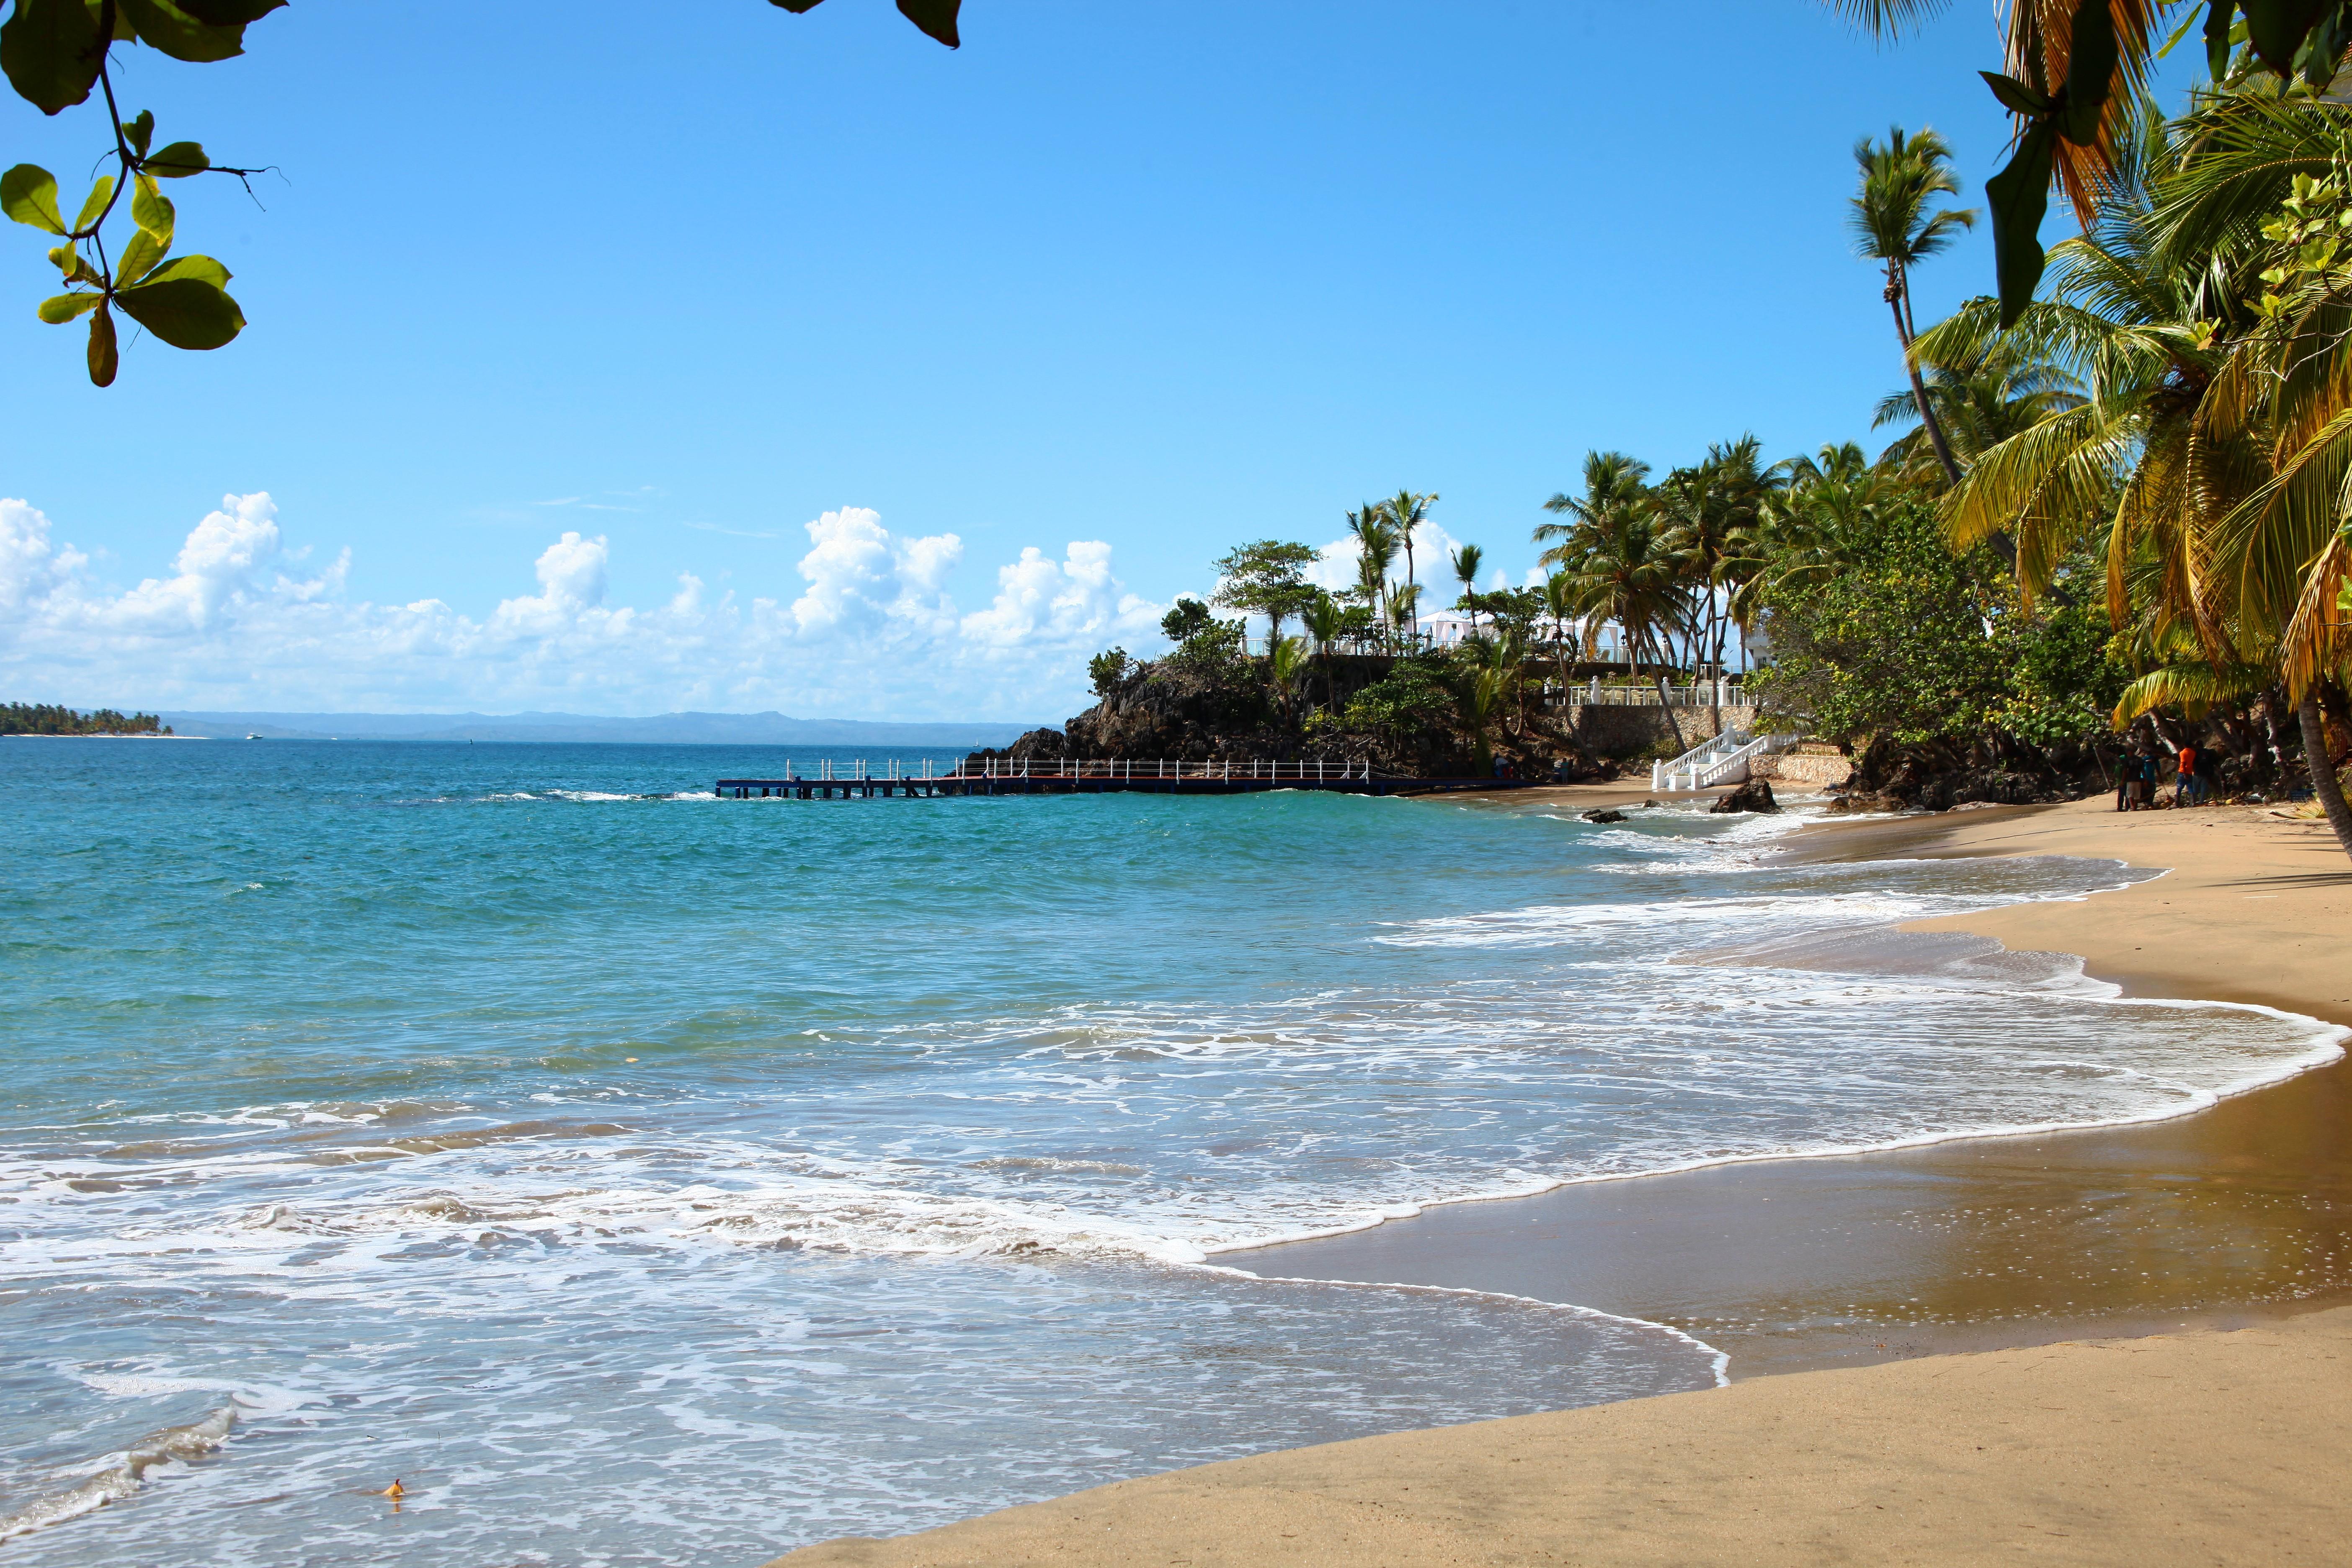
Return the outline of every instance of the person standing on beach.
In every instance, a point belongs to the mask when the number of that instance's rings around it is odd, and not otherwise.
[[[2197,774],[2198,750],[2192,742],[2185,742],[2178,752],[2176,760],[2176,786],[2173,803],[2176,809],[2195,804]]]

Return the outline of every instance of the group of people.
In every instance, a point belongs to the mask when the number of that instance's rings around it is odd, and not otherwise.
[[[2210,765],[2202,749],[2192,742],[2184,743],[2168,760],[2162,752],[2144,742],[2119,759],[2116,802],[2117,811],[2157,809],[2158,786],[2168,777],[2172,784],[2171,805],[2178,807],[2201,804],[2209,792]]]

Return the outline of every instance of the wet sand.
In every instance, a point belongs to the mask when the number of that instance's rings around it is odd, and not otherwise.
[[[1277,1453],[1120,1484],[892,1542],[827,1542],[782,1560],[797,1564],[1692,1563],[2332,1563],[2351,1559],[2352,1306],[2352,1068],[2340,1062],[2173,1121],[2058,1135],[1967,1141],[1900,1152],[1752,1163],[1441,1208],[1364,1232],[1220,1258],[1266,1276],[1447,1285],[1579,1303],[1682,1327],[1731,1353],[1734,1388]],[[2244,807],[2123,815],[2092,802],[1824,826],[1801,834],[1792,855],[1846,859],[2008,854],[2087,855],[2171,868],[2166,877],[2077,902],[2021,906],[1911,926],[2084,956],[2087,972],[2139,994],[2254,1002],[2352,1025],[2352,869],[2324,828]],[[1558,790],[1581,809],[1610,785]]]
[[[1272,1276],[1482,1288],[1669,1322],[1729,1352],[1734,1377],[2075,1337],[2239,1323],[2352,1298],[2352,1062],[2341,1061],[2189,1116],[2158,1123],[2032,1137],[1968,1140],[1906,1152],[1755,1163],[1567,1187],[1532,1197],[1449,1206],[1348,1236],[1223,1255],[1218,1261]],[[2325,830],[2245,808],[2119,815],[2095,802],[1822,825],[1801,834],[1795,858],[1859,859],[2017,853],[2091,856],[2174,868],[2166,877],[2083,900],[2021,906],[1906,926],[1912,931],[1966,931],[2020,951],[2072,952],[2129,994],[2263,1003],[2352,1026],[2352,869]]]
[[[1625,1568],[1814,1568],[1832,1563],[1969,1568],[1992,1562],[2141,1568],[2340,1564],[2352,1540],[2344,1435],[2352,1419],[2352,1308],[2232,1332],[2091,1342],[1760,1379],[1727,1388],[1290,1450],[1131,1480],[896,1540],[828,1542],[780,1558],[779,1568],[1462,1568],[1473,1564],[1607,1564]]]

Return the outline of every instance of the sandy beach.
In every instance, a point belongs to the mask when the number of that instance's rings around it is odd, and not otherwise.
[[[791,1564],[1760,1563],[2323,1563],[2352,1552],[2346,1423],[2352,1403],[2352,1072],[2341,1062],[2169,1121],[2036,1137],[1975,1140],[1878,1154],[1774,1161],[1562,1188],[1536,1197],[1441,1208],[1373,1230],[1220,1258],[1266,1276],[1455,1286],[1574,1302],[1685,1328],[1731,1353],[1731,1388],[1281,1452],[1126,1482],[894,1541],[824,1542],[778,1560]],[[2248,806],[2122,815],[2099,801],[1825,825],[1802,833],[1791,855],[1844,859],[2056,854],[2116,859],[2168,874],[2085,900],[2018,906],[1906,928],[2077,956],[2130,994],[2256,1003],[2352,1026],[2352,872],[2324,826]],[[1553,790],[1576,809],[1641,800],[1644,791],[1603,785]]]

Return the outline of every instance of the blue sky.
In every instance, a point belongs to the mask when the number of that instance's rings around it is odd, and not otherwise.
[[[1334,540],[1346,507],[1403,486],[1442,492],[1437,521],[1517,574],[1533,563],[1528,531],[1590,447],[1622,447],[1664,468],[1749,429],[1777,456],[1856,437],[1900,373],[1877,279],[1842,226],[1856,136],[1932,123],[1955,143],[1971,202],[2000,155],[2003,121],[1974,71],[1996,59],[1992,22],[1975,5],[1882,50],[1810,0],[1636,6],[1531,0],[969,0],[960,53],[917,35],[885,0],[833,0],[798,18],[755,0],[658,5],[301,0],[252,28],[245,58],[198,68],[134,52],[123,93],[222,161],[274,164],[251,200],[225,178],[180,184],[180,247],[222,258],[251,327],[219,353],[132,345],[110,391],[82,381],[78,334],[32,318],[55,279],[30,229],[0,243],[0,489],[17,579],[0,599],[0,683],[19,698],[186,707],[768,709],[813,716],[1057,720],[1083,704],[1085,655],[1115,640],[1141,652],[1160,605],[1212,583],[1206,562],[1242,539]],[[87,110],[47,121],[8,100],[9,156],[57,169],[72,205],[104,140]],[[1923,319],[1990,283],[1982,233],[1917,279]]]

